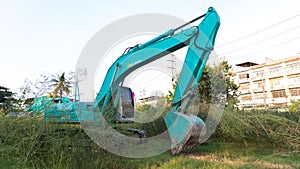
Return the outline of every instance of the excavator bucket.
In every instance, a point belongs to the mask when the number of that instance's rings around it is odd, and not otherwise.
[[[199,140],[200,136],[204,134],[206,131],[206,129],[204,121],[200,118],[194,115],[190,114],[186,114],[173,112],[168,112],[164,118],[171,140],[171,151],[172,155],[174,155],[182,153],[186,154],[192,152],[196,149],[199,144]]]

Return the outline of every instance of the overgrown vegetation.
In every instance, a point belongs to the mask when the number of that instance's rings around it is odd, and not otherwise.
[[[300,123],[296,122],[296,119],[289,119],[279,115],[275,115],[271,113],[255,111],[247,112],[243,112],[225,111],[222,117],[222,119],[215,133],[215,137],[219,140],[232,142],[235,143],[242,143],[246,145],[251,144],[257,144],[258,147],[265,147],[272,148],[277,150],[281,150],[300,151]],[[297,115],[300,116],[300,114]]]
[[[220,92],[222,95],[226,95],[226,107],[219,125],[215,132],[209,140],[198,148],[196,152],[189,155],[171,156],[170,152],[166,152],[158,156],[144,159],[134,159],[117,156],[106,151],[100,148],[90,139],[79,125],[69,124],[55,124],[43,123],[41,118],[14,118],[4,116],[9,109],[0,108],[0,168],[123,168],[223,168],[300,168],[300,124],[300,113],[298,110],[298,102],[294,101],[292,107],[294,111],[282,113],[283,112],[248,111],[250,112],[238,111],[235,109],[236,99],[236,93],[238,86],[234,85],[231,78],[233,75],[230,70],[230,66],[225,61],[214,68],[206,68],[198,86],[200,96],[197,101],[201,100],[200,109],[195,110],[205,117],[205,114],[209,108],[208,104],[217,101],[212,98],[215,89],[226,88]],[[167,130],[163,118],[165,114],[168,111],[173,95],[172,91],[168,96],[156,106],[144,105],[138,107],[137,120],[142,119],[156,119],[145,123],[139,123],[115,124],[116,110],[111,102],[105,109],[111,113],[104,114],[106,121],[119,127],[141,129],[146,130],[149,137],[154,136],[162,132]],[[61,95],[64,87],[59,87],[55,91]],[[213,81],[223,80],[225,83],[211,83],[214,77]],[[24,96],[28,95],[27,88],[22,95]],[[225,72],[224,76],[219,73],[221,71]],[[59,82],[59,78],[54,82]],[[22,97],[23,101],[27,97]],[[226,86],[217,86],[224,84]]]
[[[117,156],[105,151],[94,144],[79,125],[65,124],[53,124],[43,123],[41,119],[0,117],[0,168],[295,168],[300,167],[300,163],[298,159],[300,158],[300,123],[271,113],[251,112],[239,112],[225,111],[221,122],[212,138],[207,142],[200,146],[197,151],[193,154],[185,156],[182,155],[173,157],[167,152],[155,157],[143,159],[133,159]],[[143,129],[150,131],[156,128],[159,129],[164,126],[162,119],[158,119]]]

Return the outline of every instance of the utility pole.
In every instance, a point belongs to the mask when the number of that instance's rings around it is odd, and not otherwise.
[[[266,105],[266,95],[264,83],[262,87],[263,91],[264,103],[264,110],[265,112],[267,108]]]
[[[175,55],[174,54],[170,54],[171,58],[171,60],[166,60],[169,62],[171,62],[171,67],[166,67],[170,69],[171,69],[172,79],[172,83],[175,79],[175,75],[174,70],[175,72],[174,63],[175,65],[174,57]]]
[[[261,77],[262,87],[263,92],[264,104],[264,111],[268,110],[267,109],[266,104],[266,97],[265,84],[265,80],[263,76],[263,72],[261,75],[262,79]]]

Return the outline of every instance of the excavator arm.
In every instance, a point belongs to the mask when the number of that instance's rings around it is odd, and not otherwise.
[[[173,154],[177,154],[181,152],[190,152],[197,146],[201,131],[205,129],[205,124],[202,119],[186,112],[191,100],[192,100],[194,91],[197,87],[197,83],[199,82],[207,60],[214,46],[215,39],[220,23],[219,17],[214,8],[210,7],[207,13],[175,29],[169,30],[163,34],[141,45],[137,45],[131,48],[116,60],[109,69],[104,80],[100,90],[94,102],[94,108],[98,107],[100,109],[100,113],[104,113],[106,107],[114,92],[122,83],[125,77],[138,68],[186,46],[188,46],[188,49],[182,70],[176,88],[170,111],[165,117],[165,122],[168,128],[172,143],[171,150]],[[180,29],[193,22],[201,18],[204,18],[200,24],[183,30]]]

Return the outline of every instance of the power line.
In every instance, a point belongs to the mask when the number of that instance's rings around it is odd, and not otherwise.
[[[240,56],[229,59],[230,60],[234,60],[238,58],[244,57],[254,54],[259,53],[266,50],[279,46],[283,45],[284,44],[289,43],[296,40],[300,39],[300,37],[296,37],[298,38],[291,39],[275,45],[270,46],[266,48],[261,49],[254,52],[253,52]]]
[[[236,49],[220,54],[221,55],[223,55],[235,52],[243,49],[246,48],[257,45],[258,44],[274,38],[280,36],[284,34],[292,31],[298,28],[300,28],[300,26],[296,26],[298,27],[295,27],[286,31],[280,33],[269,37],[256,42],[250,44]]]
[[[156,78],[155,79],[160,79],[155,81],[154,80],[154,78],[152,82],[151,80],[151,82],[146,84],[146,85],[143,86],[143,88],[149,88],[147,87],[154,85],[152,84],[157,84],[158,83],[162,80],[166,78],[165,77],[161,78],[157,78],[159,77],[161,76],[159,76]]]
[[[149,79],[146,81],[141,81],[137,83],[134,83],[134,85],[140,86],[141,85],[148,84],[148,83],[153,81],[153,80],[157,79],[165,74],[161,73],[153,77],[149,80]]]
[[[242,37],[226,43],[219,46],[217,47],[222,47],[233,43],[247,38],[254,35],[262,32],[266,30],[270,29],[283,23],[293,19],[299,16],[300,16],[300,13],[296,15],[281,21],[277,23],[270,26],[264,28],[258,31],[254,32]]]
[[[272,48],[278,46],[288,43],[289,43],[296,40],[300,39],[300,37],[296,37],[298,38],[291,39],[287,41],[285,41],[281,43],[275,45],[265,48],[262,49],[255,52],[250,53],[242,56],[241,57],[249,56],[249,55],[258,53]]]

